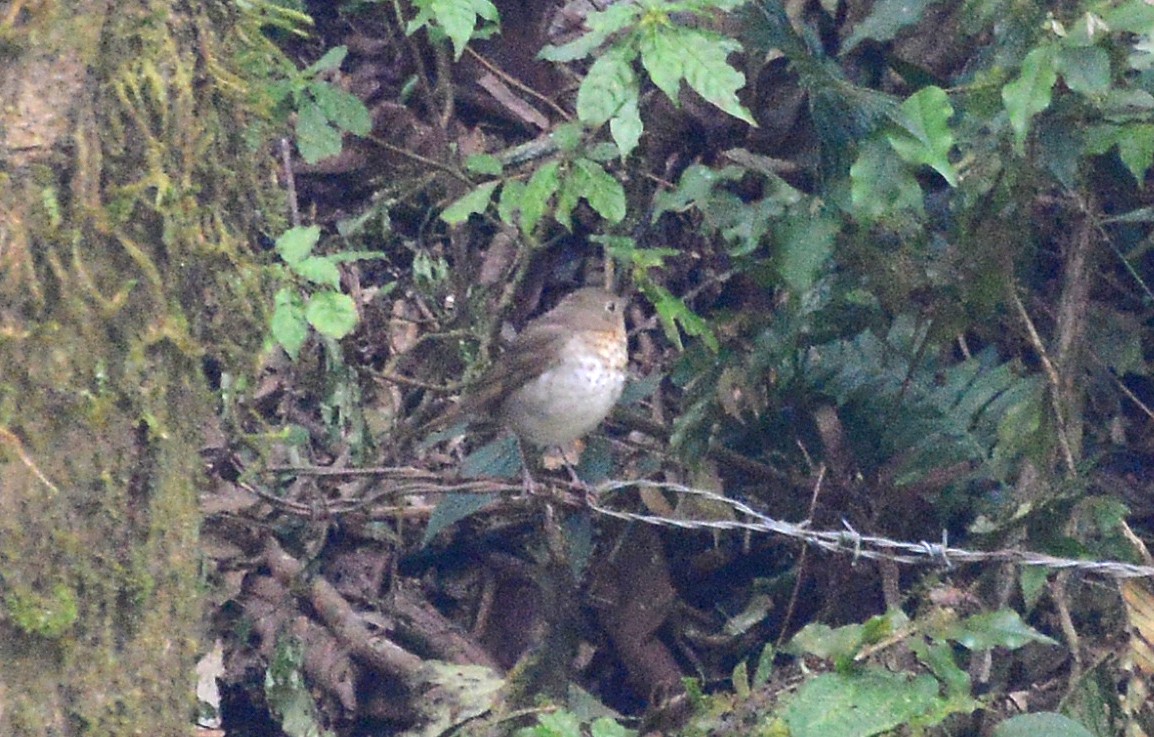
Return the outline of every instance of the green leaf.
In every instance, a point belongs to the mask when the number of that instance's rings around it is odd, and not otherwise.
[[[558,189],[560,181],[559,173],[560,165],[556,160],[541,165],[533,174],[526,186],[521,198],[520,210],[521,214],[520,226],[524,234],[531,234],[547,210],[550,201]]]
[[[745,85],[745,75],[728,63],[728,54],[741,49],[741,45],[734,40],[715,34],[693,29],[680,29],[677,41],[681,44],[682,68],[685,80],[691,88],[708,101],[730,115],[744,121],[753,127],[757,125],[751,114],[740,102],[736,92]]]
[[[862,673],[850,675],[827,673],[811,679],[803,684],[782,714],[792,737],[866,737],[887,732],[938,709],[943,701],[938,695],[938,681],[929,674],[915,677],[871,667]]]
[[[285,262],[291,265],[296,263],[309,256],[319,240],[320,234],[320,227],[316,225],[310,226],[298,226],[291,228],[280,235],[275,242],[275,250]]]
[[[388,258],[388,255],[379,251],[370,251],[348,250],[327,255],[323,257],[335,264],[367,260],[379,260]]]
[[[526,187],[525,183],[519,180],[509,180],[504,183],[498,200],[497,211],[498,218],[504,223],[511,226],[517,226],[516,214],[522,206],[524,194]]]
[[[1010,609],[1002,609],[996,611],[975,615],[959,622],[953,623],[934,635],[942,639],[952,640],[973,651],[989,650],[995,647],[1004,647],[1010,649],[1017,649],[1028,643],[1034,642],[1057,645],[1056,641],[1038,632],[1024,623],[1016,612]]]
[[[992,732],[992,737],[1037,737],[1041,735],[1048,737],[1094,737],[1092,733],[1082,724],[1060,714],[1051,712],[1039,712],[1019,715],[1006,720],[997,725]]]
[[[532,730],[537,737],[581,737],[581,728],[579,718],[574,714],[567,711],[559,711],[551,713],[545,713],[538,716],[538,726]]]
[[[311,256],[293,263],[289,266],[295,273],[312,282],[335,288],[340,288],[340,275],[339,270],[331,259],[321,256]]]
[[[828,660],[838,660],[852,657],[859,652],[864,642],[864,624],[851,624],[833,628],[822,623],[811,623],[802,628],[786,645],[785,651],[792,654],[802,654],[806,653]]]
[[[684,76],[683,57],[668,26],[652,23],[644,26],[638,33],[638,46],[643,66],[653,82],[675,105],[679,105],[680,84]]]
[[[521,451],[516,436],[505,434],[473,451],[463,461],[460,468],[460,474],[466,478],[514,478],[523,468]]]
[[[440,215],[440,219],[451,225],[458,225],[466,221],[471,215],[482,213],[487,207],[494,191],[500,183],[500,180],[494,180],[480,185],[447,207]]]
[[[304,648],[296,638],[288,636],[277,637],[272,659],[265,674],[265,696],[271,711],[279,718],[281,730],[289,737],[330,737],[331,733],[320,726],[317,717],[317,709],[303,677]]]
[[[628,155],[636,146],[640,138],[642,127],[638,105],[639,85],[632,63],[636,52],[624,47],[616,47],[607,52],[594,63],[582,83],[578,92],[577,109],[579,119],[591,126],[596,127],[610,121],[610,129],[622,158]]]
[[[899,115],[895,116],[901,127],[901,132],[887,135],[889,142],[902,158],[909,163],[917,165],[928,165],[937,171],[952,186],[957,186],[957,174],[948,157],[955,139],[947,123],[953,114],[953,109],[944,90],[934,85],[919,91],[903,102],[899,109]]]
[[[679,255],[680,250],[669,248],[638,248],[634,239],[627,236],[592,236],[589,240],[601,244],[609,255],[615,259],[636,269],[645,270],[662,267],[666,258]]]
[[[422,542],[423,547],[435,538],[440,531],[453,524],[479,511],[494,501],[500,498],[498,494],[474,494],[450,493],[443,496],[430,515]]]
[[[878,0],[872,7],[869,15],[854,26],[853,31],[843,45],[840,53],[844,56],[864,40],[870,39],[884,42],[891,40],[903,29],[919,22],[927,6],[936,0]]]
[[[639,93],[638,82],[632,66],[633,51],[617,47],[609,50],[594,62],[579,88],[576,106],[578,118],[593,127],[601,126],[618,114],[623,105],[632,100],[635,105]]]
[[[502,162],[495,156],[491,154],[473,154],[466,158],[464,165],[466,170],[471,173],[486,176],[500,176],[503,170]]]
[[[609,6],[606,10],[590,13],[585,20],[585,25],[590,29],[588,33],[562,46],[546,45],[537,56],[543,59],[556,62],[567,62],[586,57],[605,42],[610,36],[634,24],[642,10],[636,3],[621,3]]]
[[[792,215],[783,223],[775,226],[774,235],[780,249],[777,259],[778,272],[789,289],[797,296],[805,295],[812,287],[832,253],[836,237],[841,224],[831,217],[821,215],[813,216],[805,212]]]
[[[1041,46],[1030,51],[1024,59],[1019,77],[1002,88],[1002,97],[1015,137],[1015,147],[1018,152],[1022,153],[1030,121],[1035,115],[1045,110],[1051,102],[1052,90],[1057,80],[1057,73],[1055,61],[1055,49],[1051,46]]]
[[[582,143],[584,132],[584,126],[579,122],[574,121],[559,125],[555,128],[550,135],[551,139],[561,152],[568,154],[575,153]]]
[[[427,25],[434,25],[442,30],[453,44],[455,59],[459,60],[468,42],[472,38],[480,20],[496,23],[499,19],[499,12],[490,0],[417,0],[418,14],[406,27],[406,33],[411,34],[418,29]]]
[[[638,101],[636,97],[625,102],[614,118],[610,120],[610,132],[623,160],[638,146],[643,129],[643,125],[639,111]]]
[[[721,183],[740,180],[744,173],[742,169],[734,166],[728,166],[720,170],[714,169],[702,164],[691,164],[682,174],[675,189],[659,191],[654,198],[654,209],[650,222],[656,222],[660,215],[666,212],[683,212],[695,205],[700,206],[710,198],[715,188]]]
[[[596,718],[590,725],[590,733],[592,737],[628,737],[634,731],[626,729],[623,725],[608,717],[603,717]]]
[[[763,647],[759,656],[756,668],[752,679],[751,684],[755,689],[759,689],[767,685],[773,673],[773,662],[775,655],[775,649],[772,643],[768,643]]]
[[[968,673],[959,667],[956,661],[953,649],[947,642],[928,642],[922,638],[910,638],[908,642],[911,650],[921,662],[925,664],[935,676],[946,685],[947,694],[954,696],[968,697],[972,689],[972,684]]]
[[[329,122],[328,118],[313,98],[306,96],[300,99],[295,128],[296,144],[302,158],[307,164],[314,164],[326,158],[340,153],[342,147],[341,132]]]
[[[873,140],[862,145],[857,159],[850,168],[851,188],[851,202],[856,216],[872,220],[903,210],[921,211],[923,200],[921,188],[918,182],[891,148]]]
[[[371,115],[361,100],[355,96],[339,88],[324,82],[313,82],[308,88],[322,113],[337,127],[360,136],[365,136],[371,133],[372,127]]]
[[[1075,92],[1090,96],[1103,94],[1109,89],[1111,81],[1109,55],[1104,49],[1094,46],[1087,47],[1064,47],[1059,50],[1056,61],[1057,68],[1068,87]]]
[[[357,321],[357,313],[355,304],[351,297],[343,293],[332,291],[323,291],[314,294],[310,297],[305,308],[305,317],[310,325],[323,335],[339,340],[349,334],[355,328]]]
[[[274,299],[274,307],[270,322],[270,331],[274,339],[286,352],[292,360],[296,360],[308,334],[308,325],[305,318],[303,304],[295,290],[285,287],[278,291]]]
[[[328,51],[319,59],[301,72],[302,76],[313,76],[320,72],[328,71],[338,69],[347,55],[348,51],[347,46],[342,45],[333,48]]]
[[[708,322],[691,310],[683,301],[661,286],[647,280],[639,285],[656,310],[665,335],[678,350],[683,350],[680,330],[684,329],[687,335],[700,337],[710,352],[716,353],[719,348],[719,342]]]
[[[740,660],[733,669],[731,673],[731,682],[737,699],[743,701],[749,698],[751,690],[748,672],[748,663],[744,660]]]
[[[1046,590],[1046,586],[1051,570],[1040,566],[1022,566],[1019,570],[1018,577],[1019,587],[1021,591],[1023,602],[1027,610],[1032,610]]]
[[[571,171],[564,184],[564,189],[570,189],[580,197],[584,197],[596,212],[611,223],[617,223],[624,219],[626,212],[626,200],[623,186],[598,164],[588,159],[581,158],[574,161]]]
[[[1154,124],[1143,123],[1124,126],[1119,133],[1117,141],[1121,160],[1140,186],[1144,181],[1146,172],[1154,160]]]

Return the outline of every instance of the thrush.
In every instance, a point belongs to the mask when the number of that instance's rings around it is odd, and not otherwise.
[[[536,446],[561,446],[585,435],[601,424],[621,395],[626,378],[627,340],[624,319],[625,299],[603,289],[588,286],[566,296],[555,308],[529,322],[491,367],[465,395],[454,414],[482,420],[492,419]]]

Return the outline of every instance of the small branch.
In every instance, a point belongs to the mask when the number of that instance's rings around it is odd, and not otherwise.
[[[303,564],[286,553],[270,535],[266,543],[264,558],[275,579],[298,596],[306,598],[336,638],[354,657],[378,671],[394,676],[411,688],[421,685],[424,666],[423,659],[372,633],[345,598],[322,577],[306,578]]]
[[[290,217],[293,227],[299,227],[301,223],[298,199],[291,159],[291,147],[287,138],[280,138],[280,147],[283,171],[290,210]]]
[[[1074,457],[1066,429],[1065,414],[1062,407],[1063,385],[1060,375],[1045,346],[1015,287],[1011,285],[1009,289],[1011,302],[1015,306],[1026,329],[1032,346],[1037,353],[1051,387],[1051,402],[1057,426],[1057,435],[1063,458],[1068,473],[1072,476],[1077,473]]]
[[[571,115],[557,104],[550,98],[523,83],[515,77],[508,74],[470,47],[466,47],[466,52],[491,73],[513,87],[537,99],[548,106],[562,118],[567,121],[572,119]]]

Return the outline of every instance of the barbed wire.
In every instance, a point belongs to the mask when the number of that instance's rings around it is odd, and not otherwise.
[[[854,558],[885,560],[909,564],[934,564],[945,567],[963,563],[986,562],[1003,562],[1062,570],[1073,570],[1121,579],[1145,577],[1154,577],[1154,566],[1131,564],[1118,561],[1102,561],[1064,558],[1024,550],[1006,549],[994,551],[979,551],[950,547],[945,531],[941,542],[909,542],[862,534],[843,521],[846,529],[833,531],[809,529],[808,523],[793,523],[777,520],[758,512],[743,502],[705,490],[668,482],[636,481],[612,481],[598,486],[589,504],[595,512],[618,519],[691,530],[728,530],[778,534],[798,539],[828,552],[852,554]],[[717,519],[713,520],[681,519],[618,510],[605,506],[601,500],[608,493],[644,486],[662,489],[676,493],[701,497],[727,506],[748,519]]]

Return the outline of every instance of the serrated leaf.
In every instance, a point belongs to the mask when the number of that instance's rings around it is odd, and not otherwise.
[[[278,344],[282,346],[292,360],[296,360],[308,334],[308,325],[305,318],[303,304],[296,292],[289,288],[281,288],[274,297],[274,307],[270,322],[270,332]]]
[[[733,166],[728,166],[720,170],[714,169],[702,164],[691,164],[682,174],[675,189],[658,191],[654,199],[654,210],[650,221],[655,223],[660,215],[669,211],[682,212],[694,205],[699,205],[708,200],[719,183],[739,180],[744,174],[744,170]]]
[[[295,136],[298,150],[306,163],[315,164],[324,159],[341,153],[341,132],[329,122],[328,118],[312,98],[303,98],[298,110],[295,128]]]
[[[690,309],[683,301],[664,288],[651,282],[644,282],[639,286],[654,306],[667,339],[679,350],[683,349],[680,330],[684,330],[690,336],[700,337],[707,348],[715,354],[719,348],[719,342],[709,323]]]
[[[610,120],[610,131],[619,152],[620,157],[623,161],[638,145],[644,128],[639,109],[637,97],[626,101],[614,118]]]
[[[579,159],[574,162],[566,185],[571,186],[578,195],[585,198],[593,210],[611,223],[617,223],[624,219],[626,212],[626,198],[623,186],[597,163],[587,159]]]
[[[682,29],[681,38],[683,59],[682,66],[685,79],[689,86],[705,99],[730,115],[756,127],[756,123],[751,114],[740,102],[736,93],[745,85],[745,75],[728,63],[728,55],[743,48],[737,42],[719,35],[691,29]]]
[[[298,226],[291,228],[280,235],[275,242],[275,250],[285,262],[291,265],[309,256],[319,240],[321,230],[318,225]]]
[[[494,191],[500,183],[500,180],[494,180],[480,185],[444,209],[439,218],[450,225],[458,225],[466,221],[471,215],[482,213],[487,207]]]
[[[1030,121],[1034,116],[1049,107],[1053,88],[1057,80],[1056,65],[1054,61],[1055,52],[1052,46],[1041,46],[1030,51],[1023,62],[1019,77],[1002,88],[1002,97],[1015,138],[1015,147],[1018,152],[1022,152]]]
[[[656,24],[648,24],[638,32],[638,46],[642,64],[652,81],[675,105],[679,105],[680,84],[684,76],[683,57],[675,39],[676,30],[672,31],[667,27]]]
[[[430,24],[431,19],[448,36],[454,48],[454,60],[459,60],[478,25],[479,19],[495,23],[499,18],[499,10],[488,0],[420,0],[417,4],[420,9],[418,16],[407,25],[406,32],[410,34],[420,27]]]
[[[548,209],[549,203],[559,186],[559,162],[554,161],[543,164],[535,171],[526,186],[521,198],[520,210],[521,214],[520,226],[523,233],[530,234],[535,228]]]
[[[332,291],[324,291],[313,294],[305,306],[305,319],[321,334],[338,340],[346,336],[355,328],[357,321],[357,313],[355,304],[351,297],[343,293]]]
[[[931,166],[952,186],[957,186],[957,174],[949,159],[949,152],[955,140],[947,122],[953,114],[953,109],[944,90],[934,85],[919,91],[902,103],[895,119],[901,127],[901,132],[887,135],[889,142],[903,159],[911,164]]]
[[[572,121],[557,126],[550,135],[551,140],[558,148],[562,152],[567,154],[574,153],[581,144],[584,136],[584,127],[580,122]]]
[[[631,3],[620,3],[609,6],[606,10],[591,13],[584,19],[589,32],[569,43],[559,46],[546,45],[538,55],[539,58],[556,62],[567,62],[583,58],[600,46],[613,34],[634,24],[642,10],[638,5]]]
[[[308,88],[321,111],[333,124],[342,129],[360,136],[368,135],[372,129],[371,115],[361,100],[355,96],[339,88],[324,82],[313,82]]]
[[[338,288],[340,284],[340,273],[336,265],[328,257],[318,256],[311,256],[291,264],[290,268],[296,273],[309,281],[334,288]]]
[[[632,66],[633,53],[624,48],[613,48],[598,58],[590,68],[578,91],[576,107],[579,119],[593,127],[601,126],[617,115],[622,106],[631,100],[635,103],[638,96],[638,82]]]

